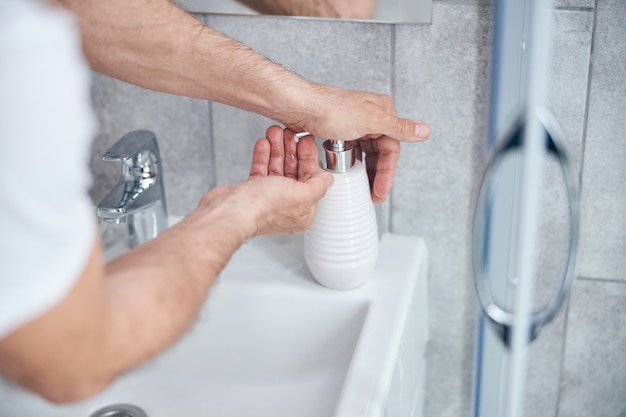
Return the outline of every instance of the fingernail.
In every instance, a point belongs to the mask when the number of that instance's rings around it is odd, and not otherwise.
[[[422,140],[426,139],[431,135],[431,131],[429,125],[425,123],[416,121],[415,124],[415,133],[416,137]]]

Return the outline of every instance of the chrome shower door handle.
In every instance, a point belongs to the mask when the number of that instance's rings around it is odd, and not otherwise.
[[[489,191],[495,177],[495,171],[506,156],[523,148],[524,131],[527,121],[525,117],[520,117],[509,132],[498,141],[499,145],[489,162],[481,185],[475,212],[472,254],[475,282],[479,300],[483,312],[496,329],[498,334],[505,346],[509,346],[514,320],[514,312],[500,305],[494,298],[488,282],[486,252],[488,227],[491,217],[491,202]],[[551,299],[542,309],[532,312],[529,340],[534,341],[542,327],[552,321],[566,300],[575,276],[575,264],[577,253],[579,233],[580,201],[578,179],[575,169],[563,145],[563,135],[556,121],[549,111],[540,108],[536,114],[545,131],[546,154],[556,157],[563,173],[569,203],[570,235],[566,266],[559,283]]]

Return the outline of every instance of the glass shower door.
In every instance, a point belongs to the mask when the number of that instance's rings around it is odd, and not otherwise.
[[[565,300],[573,277],[578,233],[578,186],[577,177],[563,146],[562,135],[557,123],[545,107],[548,69],[550,55],[551,3],[544,0],[500,0],[495,3],[495,19],[488,146],[491,154],[477,203],[473,246],[475,276],[480,305],[476,327],[472,411],[473,417],[523,417],[528,356],[528,348],[543,326],[552,320]],[[541,309],[533,312],[533,294],[537,272],[536,253],[539,226],[542,213],[540,207],[543,167],[547,157],[556,160],[561,168],[569,202],[570,239],[563,274],[551,300]]]

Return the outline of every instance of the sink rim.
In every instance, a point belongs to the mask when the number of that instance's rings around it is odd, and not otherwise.
[[[303,250],[303,233],[280,237],[264,236],[251,239],[247,244],[253,246],[260,242],[259,247],[271,253],[272,240],[284,240],[282,250],[291,248],[291,254],[300,264],[298,269],[295,261],[291,262],[291,270],[276,276],[250,279],[240,276],[241,279],[217,283],[216,290],[239,290],[243,287],[278,292],[286,296],[323,297],[330,300],[368,303],[368,309],[335,409],[334,417],[379,417],[383,415],[388,391],[392,381],[395,364],[402,340],[403,331],[411,303],[418,290],[426,290],[427,250],[424,240],[418,237],[386,233],[380,239],[378,263],[371,279],[360,287],[349,290],[336,290],[327,288],[317,283],[305,265]],[[232,260],[237,261],[236,253]],[[415,352],[418,356],[424,352]]]
[[[383,415],[408,312],[416,290],[426,290],[427,253],[424,241],[418,237],[389,234],[383,235],[380,242],[379,260],[372,278],[361,287],[350,290],[333,290],[322,286],[314,280],[304,263],[303,246],[295,244],[304,235],[296,234],[288,236],[264,236],[253,238],[243,246],[248,248],[236,252],[220,276],[228,276],[236,266],[239,258],[252,249],[271,250],[270,241],[278,242],[278,254],[269,254],[268,262],[273,261],[275,274],[271,276],[262,276],[251,274],[240,274],[238,279],[218,279],[212,289],[205,305],[209,304],[214,294],[245,291],[259,293],[267,292],[280,297],[302,297],[318,300],[322,297],[330,302],[349,302],[365,303],[367,310],[335,406],[334,417],[379,417]],[[292,251],[290,257],[279,256],[286,245]],[[171,218],[172,225],[180,218]],[[414,352],[418,355],[424,352]]]

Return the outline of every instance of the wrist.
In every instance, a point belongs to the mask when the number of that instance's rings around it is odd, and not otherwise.
[[[242,244],[250,237],[255,235],[257,231],[257,219],[258,217],[256,205],[249,202],[246,194],[241,185],[217,187],[211,190],[203,197],[194,211],[187,216],[190,221],[197,222],[199,227],[205,228],[211,231],[219,230],[223,233],[231,235],[238,244]],[[207,237],[214,233],[207,231]]]
[[[295,75],[298,79],[287,85],[282,84],[275,89],[279,95],[276,99],[273,109],[274,113],[270,117],[296,132],[304,131],[308,131],[315,134],[314,129],[318,124],[315,120],[324,120],[324,112],[328,105],[328,95],[326,86],[302,79]]]

